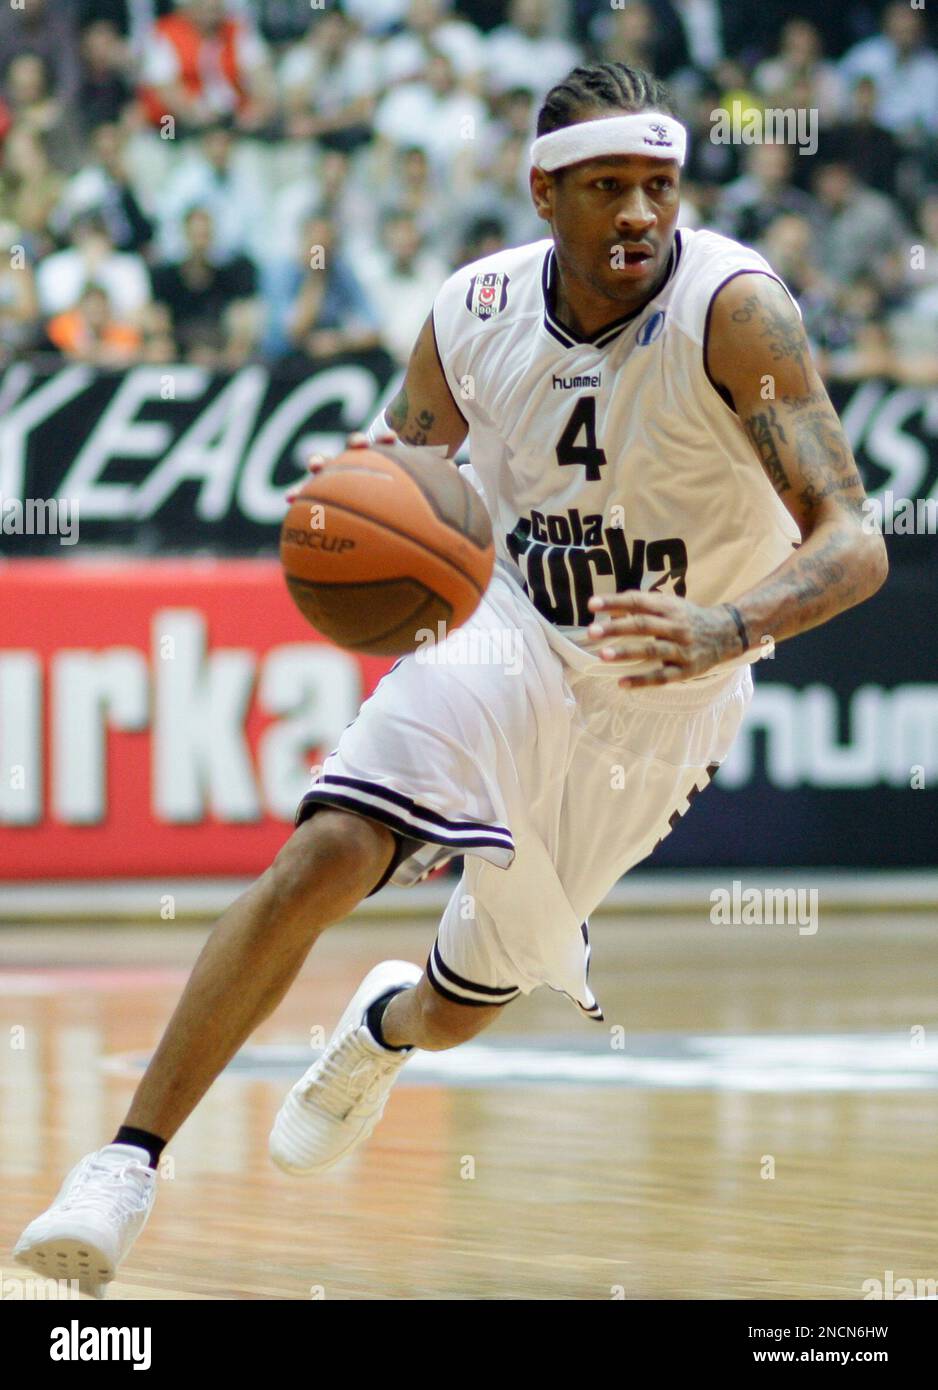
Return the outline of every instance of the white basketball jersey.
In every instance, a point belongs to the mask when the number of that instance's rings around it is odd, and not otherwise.
[[[558,320],[552,310],[556,266],[551,239],[497,253],[461,268],[444,283],[434,302],[433,319],[439,356],[452,394],[469,425],[470,476],[490,510],[499,565],[519,583],[558,636],[558,649],[579,666],[586,655],[569,646],[585,640],[589,597],[632,588],[670,592],[708,606],[736,598],[790,556],[800,532],[765,475],[739,419],[707,376],[704,357],[710,309],[716,290],[742,271],[755,271],[779,279],[758,253],[714,232],[677,229],[665,282],[651,301],[584,340]]]

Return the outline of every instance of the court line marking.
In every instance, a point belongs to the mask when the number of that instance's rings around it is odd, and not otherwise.
[[[938,1090],[938,1044],[914,1045],[910,1037],[895,1033],[764,1035],[629,1034],[619,1050],[605,1037],[605,1046],[577,1047],[551,1038],[504,1044],[471,1043],[444,1053],[418,1052],[402,1072],[401,1084],[431,1084],[471,1088],[498,1085],[557,1084],[612,1086],[628,1089],[726,1090],[753,1093],[790,1092]],[[287,1045],[254,1045],[244,1048],[225,1072],[226,1079],[295,1081],[317,1056],[317,1050]],[[138,1075],[149,1058],[136,1052],[102,1058],[101,1066],[110,1073]]]

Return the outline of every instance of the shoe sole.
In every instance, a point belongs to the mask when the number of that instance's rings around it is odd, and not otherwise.
[[[417,984],[423,975],[423,970],[410,962],[393,960],[377,965],[362,981],[339,1020],[326,1046],[359,1016],[364,1014],[366,1006],[363,1000],[379,997],[396,983],[409,987]],[[314,1176],[328,1171],[370,1137],[383,1115],[383,1109],[365,1131],[357,1134],[341,1152],[311,1166],[296,1166],[275,1152],[273,1146],[279,1111],[268,1141],[268,1150],[272,1162],[281,1171],[291,1176]],[[292,1089],[303,1085],[310,1072],[319,1065],[320,1057]],[[404,979],[405,972],[416,972],[416,978]]]
[[[50,1237],[21,1252],[15,1252],[15,1261],[47,1279],[78,1281],[80,1291],[98,1298],[103,1297],[103,1287],[115,1277],[116,1270],[113,1264],[92,1242],[72,1237]]]

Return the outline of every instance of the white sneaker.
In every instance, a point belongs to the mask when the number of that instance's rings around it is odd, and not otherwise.
[[[80,1291],[100,1298],[146,1222],[154,1200],[156,1174],[148,1165],[147,1151],[132,1145],[112,1144],[85,1156],[70,1172],[51,1207],[30,1223],[14,1248],[14,1258],[38,1274],[51,1279],[77,1279]]]
[[[288,1093],[275,1120],[269,1139],[270,1157],[279,1168],[291,1174],[322,1173],[365,1141],[371,1134],[382,1116],[392,1085],[414,1050],[392,1052],[375,1041],[364,1019],[369,1005],[393,988],[415,986],[424,972],[409,962],[387,961],[374,968],[365,978],[343,1014],[321,1056]]]

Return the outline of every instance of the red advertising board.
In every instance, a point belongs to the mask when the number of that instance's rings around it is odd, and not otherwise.
[[[253,874],[263,869],[288,835],[295,807],[310,781],[312,767],[327,754],[391,662],[383,658],[357,657],[320,639],[294,610],[275,560],[184,560],[171,561],[14,561],[0,567],[0,879]]]

